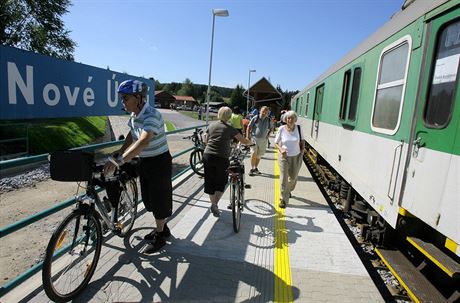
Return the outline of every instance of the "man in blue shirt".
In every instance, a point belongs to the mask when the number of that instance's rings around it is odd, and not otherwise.
[[[260,174],[258,167],[261,157],[265,153],[267,146],[268,137],[271,127],[271,122],[268,116],[268,106],[263,106],[260,111],[260,113],[252,118],[247,128],[246,133],[246,137],[253,140],[254,146],[252,147],[251,162],[251,169],[249,172],[249,176],[253,176],[256,174]]]

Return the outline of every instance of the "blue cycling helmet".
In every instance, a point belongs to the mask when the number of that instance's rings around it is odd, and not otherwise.
[[[123,94],[132,95],[139,94],[145,97],[147,94],[147,85],[141,81],[135,80],[129,79],[131,80],[126,80],[122,82],[119,86],[117,91],[119,94]]]

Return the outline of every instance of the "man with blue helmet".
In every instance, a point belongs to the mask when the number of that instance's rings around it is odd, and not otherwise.
[[[109,161],[105,168],[106,172],[112,170],[117,166],[139,155],[140,161],[138,169],[140,180],[142,199],[147,211],[152,212],[156,222],[156,228],[143,239],[150,241],[143,253],[149,254],[158,251],[166,244],[166,238],[170,236],[170,231],[165,221],[172,213],[172,185],[171,181],[172,167],[172,158],[169,151],[164,128],[164,121],[161,113],[147,102],[147,84],[137,80],[126,80],[119,85],[118,92],[126,111],[132,113],[128,123],[130,130],[122,147],[113,155],[115,164]]]

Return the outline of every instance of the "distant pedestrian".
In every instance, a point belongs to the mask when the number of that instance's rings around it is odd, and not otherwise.
[[[249,172],[249,176],[253,176],[256,174],[260,174],[258,167],[261,158],[265,153],[267,146],[268,135],[271,128],[271,122],[268,116],[268,107],[263,106],[260,111],[259,115],[253,117],[250,122],[246,131],[246,137],[253,140],[254,146],[252,147],[251,162],[251,169]]]
[[[300,125],[296,125],[297,115],[294,111],[289,111],[284,114],[286,125],[280,126],[275,138],[275,145],[278,150],[278,161],[280,172],[280,192],[281,194],[279,206],[281,208],[285,208],[288,203],[291,196],[291,192],[295,189],[297,179],[302,163],[303,156],[304,142],[300,127]]]
[[[198,109],[198,120],[202,120],[202,110],[203,112],[201,105]]]
[[[238,106],[236,106],[233,108],[233,112],[230,119],[230,124],[236,129],[243,135],[242,128],[243,130],[243,125],[242,123],[243,117],[241,114]]]
[[[285,115],[287,111],[286,110],[282,110],[281,112],[280,121],[280,125],[284,125],[286,124],[285,119]]]

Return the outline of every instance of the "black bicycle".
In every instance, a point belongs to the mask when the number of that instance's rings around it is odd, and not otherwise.
[[[204,175],[203,153],[205,148],[205,145],[203,141],[202,136],[203,130],[201,129],[195,129],[195,130],[192,135],[182,138],[185,139],[191,139],[194,144],[195,149],[191,152],[189,161],[192,169],[198,175],[203,177]]]
[[[249,188],[249,185],[245,184],[244,178],[245,176],[244,160],[246,156],[249,151],[249,147],[241,144],[233,148],[229,159],[230,163],[228,170],[229,176],[230,196],[230,200],[232,212],[233,224],[233,229],[235,233],[239,232],[241,220],[241,212],[243,211],[245,202],[244,194],[245,188]]]
[[[134,163],[127,163],[116,169],[114,176],[108,177],[103,175],[103,165],[94,163],[94,155],[79,151],[60,151],[50,154],[50,167],[51,179],[59,181],[86,181],[86,194],[76,198],[76,208],[60,224],[54,232],[47,247],[42,270],[42,279],[45,292],[50,299],[56,302],[67,302],[78,296],[88,284],[94,273],[100,256],[103,239],[103,235],[111,231],[117,236],[125,237],[133,227],[137,215],[138,193]],[[99,193],[103,189],[107,195],[100,199]]]

